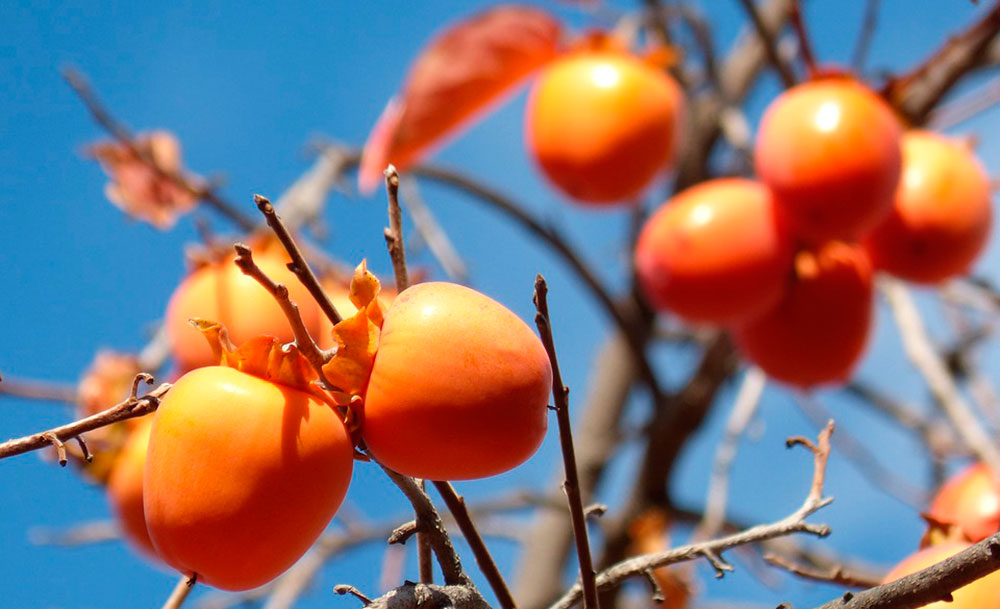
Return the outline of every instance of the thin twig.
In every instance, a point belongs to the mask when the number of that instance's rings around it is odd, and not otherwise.
[[[936,131],[944,131],[952,128],[996,106],[1000,101],[1000,74],[991,78],[986,82],[958,98],[941,105],[934,109],[930,114],[928,120],[929,126]]]
[[[814,471],[809,493],[801,506],[793,513],[774,523],[756,526],[739,533],[709,541],[687,545],[656,553],[638,556],[619,562],[598,574],[597,584],[599,591],[615,588],[628,578],[640,576],[646,571],[667,565],[706,557],[707,552],[718,556],[727,549],[795,533],[806,533],[825,538],[830,532],[829,526],[806,523],[805,518],[829,504],[833,498],[823,498],[823,486],[830,447],[829,438],[833,431],[833,424],[831,420],[828,425],[820,434],[816,443],[801,437],[790,438],[786,443],[790,446],[801,444],[808,448],[814,455]],[[582,587],[577,583],[549,608],[551,609],[569,609],[579,601],[582,595]]]
[[[363,606],[366,607],[372,603],[371,599],[362,593],[355,587],[351,585],[340,584],[335,586],[333,590],[335,594],[342,595],[350,594],[362,602]]]
[[[32,528],[28,532],[28,539],[30,543],[40,546],[75,547],[118,540],[122,537],[116,521],[110,519],[79,524],[67,529]]]
[[[769,61],[778,73],[785,87],[793,87],[797,82],[796,77],[780,56],[778,49],[776,33],[771,31],[763,19],[754,0],[739,0],[750,18],[767,55]]]
[[[325,389],[335,389],[326,377],[322,366],[330,360],[329,355],[320,349],[306,327],[296,304],[290,299],[287,287],[283,284],[276,283],[254,262],[251,249],[244,244],[238,243],[234,245],[237,256],[234,262],[244,274],[254,279],[269,292],[281,308],[293,332],[296,345],[318,376]]]
[[[77,390],[75,386],[69,384],[47,381],[11,378],[6,376],[0,382],[0,394],[33,400],[59,402],[73,405],[77,398]]]
[[[287,266],[296,275],[330,321],[335,325],[343,319],[321,286],[319,282],[289,231],[278,217],[274,207],[266,197],[256,194],[252,197],[258,209],[264,216],[267,224],[273,231],[292,260]]]
[[[807,70],[807,74],[811,77],[817,73],[817,66],[809,35],[806,29],[801,9],[801,4],[799,0],[793,0],[791,6],[790,21],[798,37],[799,48],[799,52]]]
[[[430,584],[434,583],[433,578],[432,552],[427,534],[419,531],[416,533],[417,543],[417,551],[419,580],[421,583]],[[419,480],[418,483],[421,489],[426,491],[426,485],[424,480]]]
[[[63,72],[63,77],[85,105],[96,123],[103,128],[153,171],[158,177],[166,179],[205,202],[227,217],[243,230],[250,231],[256,228],[256,223],[235,206],[218,195],[214,190],[179,173],[168,171],[158,165],[153,157],[136,144],[134,136],[129,129],[115,119],[100,101],[84,76],[72,68],[65,68]]]
[[[478,567],[494,592],[502,609],[517,609],[517,606],[501,573],[467,510],[464,500],[447,481],[434,481],[433,484],[444,500],[472,551]]]
[[[385,239],[393,267],[397,292],[400,293],[409,287],[409,283],[404,242],[402,232],[402,214],[398,200],[399,176],[394,166],[390,164],[385,171],[385,182],[388,201],[388,213],[390,225],[384,232]]]
[[[400,188],[403,195],[400,199],[400,203],[406,210],[416,229],[450,280],[460,283],[465,283],[469,280],[467,267],[446,233],[435,218],[432,212],[420,195],[417,182],[404,176],[400,181]]]
[[[924,378],[938,405],[954,426],[962,439],[979,459],[989,465],[994,472],[1000,472],[1000,451],[978,421],[971,407],[966,403],[955,381],[932,344],[918,310],[907,288],[899,281],[887,279],[880,285],[890,305],[903,342],[904,351],[914,366]]]
[[[853,70],[858,73],[863,72],[876,29],[880,0],[866,0],[864,15],[852,55],[851,65]]]
[[[170,596],[164,604],[162,609],[179,609],[183,604],[189,595],[196,582],[197,575],[191,577],[183,576],[179,580]]]
[[[9,457],[40,449],[53,444],[54,440],[64,442],[81,434],[124,420],[141,416],[153,411],[159,406],[160,399],[171,387],[170,383],[165,383],[143,396],[138,398],[133,395],[124,401],[103,411],[68,424],[20,438],[0,443],[0,459]]]
[[[854,574],[840,564],[820,570],[799,564],[780,555],[772,553],[766,553],[763,557],[768,564],[784,569],[793,574],[808,580],[832,583],[842,586],[856,588],[869,588],[880,584],[881,580],[868,578]]]
[[[718,534],[725,521],[730,471],[738,450],[740,440],[756,412],[766,384],[766,376],[760,368],[754,366],[747,369],[726,424],[724,433],[715,453],[704,515],[692,537],[697,540],[709,539]]]
[[[549,358],[552,370],[552,391],[558,423],[560,441],[565,473],[565,480],[563,487],[568,499],[581,574],[581,581],[584,597],[584,609],[598,609],[599,605],[595,580],[595,573],[590,549],[586,518],[583,508],[569,413],[569,390],[563,383],[556,354],[547,301],[547,285],[543,276],[538,274],[535,281],[534,302],[537,310],[535,322]]]

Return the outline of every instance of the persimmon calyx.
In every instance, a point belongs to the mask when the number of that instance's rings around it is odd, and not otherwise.
[[[367,385],[373,366],[383,320],[383,313],[378,297],[382,286],[377,277],[368,270],[364,259],[356,268],[350,287],[349,296],[357,311],[334,326],[332,333],[336,350],[332,357],[323,367],[323,371],[329,381],[342,391],[334,394],[337,403],[350,404],[353,396],[361,395]]]
[[[195,318],[189,321],[204,335],[220,365],[233,368],[256,377],[305,391],[318,394],[316,383],[319,379],[316,373],[294,343],[283,344],[278,338],[271,336],[257,336],[237,346],[233,344],[225,327],[221,323],[201,318]]]

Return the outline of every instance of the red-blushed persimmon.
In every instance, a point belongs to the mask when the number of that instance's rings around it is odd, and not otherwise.
[[[829,77],[798,85],[782,93],[765,111],[755,143],[755,164],[757,175],[772,191],[779,207],[789,218],[796,232],[816,244],[829,239],[857,239],[873,228],[889,214],[901,167],[900,125],[889,106],[868,88],[847,77]]]
[[[987,465],[980,463],[971,466],[948,480],[935,495],[928,513],[933,526],[956,527],[969,541],[978,542],[1000,530],[1000,484]]]
[[[234,257],[228,257],[222,261],[206,265],[194,271],[176,288],[168,304],[165,321],[165,330],[178,368],[183,371],[214,364],[217,360],[200,332],[188,322],[193,318],[203,318],[217,321],[226,326],[233,341],[238,344],[260,335],[274,336],[284,342],[292,341],[294,336],[285,316],[272,296],[253,278],[243,274],[234,262]],[[312,297],[292,272],[285,266],[289,259],[272,249],[254,250],[254,259],[261,270],[276,282],[285,285],[293,302],[297,304],[306,327],[314,337],[319,330],[320,311]]]
[[[1000,572],[993,572],[952,592],[953,601],[938,601],[924,605],[921,609],[1000,609]],[[968,548],[970,544],[952,542],[928,547],[908,557],[891,570],[886,576],[883,583],[888,583],[930,567]]]
[[[527,147],[547,177],[568,196],[585,203],[600,204],[627,202],[649,184],[656,175],[669,167],[676,153],[684,102],[680,88],[665,72],[627,53],[615,50],[589,50],[569,53],[547,66],[534,85],[528,103],[525,128]]]
[[[483,294],[457,284],[432,282],[414,285],[398,295],[385,313],[378,348],[364,399],[363,439],[375,457],[387,466],[407,475],[436,480],[451,480],[487,477],[512,469],[533,455],[545,435],[552,372],[544,347],[533,331],[511,311]]]
[[[655,307],[672,311],[691,321],[727,324],[741,322],[763,313],[782,297],[792,265],[793,245],[789,234],[778,219],[769,191],[759,183],[745,179],[728,178],[709,181],[686,190],[673,198],[651,216],[641,231],[635,253],[636,270],[645,295]]]
[[[143,477],[150,432],[154,416],[148,415],[137,420],[123,448],[117,457],[111,471],[107,486],[108,499],[119,526],[126,540],[146,558],[156,559],[157,555],[147,531],[143,505]]]
[[[273,373],[287,373],[291,364],[281,361],[281,346],[268,337],[270,351],[245,352],[245,343],[234,361],[245,366],[258,367],[260,376],[225,366],[202,367],[181,376],[163,399],[153,421],[143,481],[144,508],[148,532],[158,554],[164,561],[184,574],[196,574],[201,582],[226,590],[246,590],[266,583],[291,566],[314,542],[333,517],[345,495],[352,474],[353,446],[339,414],[319,393],[264,377]],[[306,367],[289,376],[306,378]]]
[[[935,283],[965,273],[986,245],[990,232],[992,213],[989,177],[967,145],[928,131],[910,131],[902,139],[903,169],[891,213],[863,241],[876,268],[907,280],[926,284]]]
[[[867,343],[873,311],[873,272],[866,253],[858,246],[832,240],[816,250],[802,250],[795,256],[794,275],[783,297],[770,312],[733,329],[733,336],[744,354],[762,368],[769,376],[796,386],[809,387],[820,384],[841,382],[847,379],[861,356]]]

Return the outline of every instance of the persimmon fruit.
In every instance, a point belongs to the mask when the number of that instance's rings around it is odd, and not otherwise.
[[[238,344],[260,335],[274,336],[284,342],[293,341],[294,335],[277,302],[254,278],[244,275],[234,262],[234,257],[230,256],[219,262],[209,264],[196,270],[180,283],[171,297],[166,311],[165,328],[176,363],[181,372],[218,363],[202,334],[188,322],[193,318],[203,318],[217,321],[226,326],[233,341]],[[263,272],[278,283],[283,283],[288,289],[290,297],[297,305],[306,327],[314,336],[319,330],[321,312],[309,292],[286,266],[288,259],[282,254],[270,249],[254,250],[254,260]]]
[[[184,574],[197,574],[199,581],[227,590],[243,590],[265,584],[288,568],[310,547],[330,521],[343,500],[352,474],[353,446],[338,412],[317,394],[220,365],[195,369],[181,377],[165,396],[155,416],[150,436],[143,487],[145,516],[149,535],[161,559]]]
[[[938,601],[924,605],[921,609],[1000,609],[1000,572],[993,572],[952,592],[953,601]],[[927,568],[952,556],[968,548],[970,544],[964,543],[953,542],[928,547],[906,558],[887,574],[883,583],[888,583]]]
[[[733,329],[733,335],[742,352],[773,378],[801,387],[810,387],[820,384],[841,382],[848,377],[863,353],[868,339],[874,305],[873,298],[873,274],[870,262],[861,247],[831,240],[818,250],[802,250],[795,256],[794,274],[784,296],[775,307],[760,317]]]
[[[828,77],[797,85],[781,94],[765,111],[755,143],[755,167],[758,176],[772,191],[779,208],[786,213],[798,235],[817,244],[830,239],[858,239],[889,215],[901,168],[900,125],[889,106],[865,86],[847,77]]]
[[[374,456],[385,465],[404,474],[434,480],[454,480],[486,477],[510,470],[530,457],[540,445],[546,431],[548,398],[551,387],[551,367],[542,343],[527,325],[505,306],[470,288],[444,282],[417,283],[398,295],[385,313],[376,356],[364,398],[363,438]]]
[[[645,295],[655,307],[672,311],[690,321],[726,324],[740,322],[761,314],[781,298],[791,270],[793,247],[791,237],[778,218],[769,191],[758,182],[734,177],[709,181],[688,189],[671,199],[651,216],[640,233],[635,254],[636,270]]]
[[[876,267],[903,279],[924,284],[932,284],[966,272],[985,246],[989,237],[992,215],[989,178],[968,145],[928,131],[911,131],[904,135],[902,142],[903,169],[891,212],[863,242]]]
[[[627,201],[646,187],[657,174],[668,168],[675,155],[683,106],[683,96],[679,87],[665,72],[625,52],[614,50],[586,50],[567,54],[549,64],[535,82],[529,97],[525,126],[527,147],[541,169],[553,184],[573,199],[590,204],[608,204]]]
[[[939,525],[959,527],[961,533],[972,542],[978,542],[1000,530],[1000,485],[987,465],[980,463],[970,466],[947,481],[937,492],[928,511],[928,516]]]
[[[153,416],[149,415],[138,419],[121,451],[118,455],[112,468],[107,485],[107,496],[113,512],[125,539],[145,557],[153,559],[157,557],[147,530],[143,504],[143,478],[148,445]]]

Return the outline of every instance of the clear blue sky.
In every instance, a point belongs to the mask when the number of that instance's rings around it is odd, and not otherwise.
[[[201,174],[222,176],[225,195],[251,211],[251,192],[276,196],[309,166],[305,143],[320,133],[358,146],[404,74],[409,61],[438,26],[490,3],[440,0],[435,2],[339,2],[224,4],[213,2],[141,3],[5,3],[0,10],[0,267],[4,270],[0,370],[4,375],[74,381],[99,347],[139,349],[184,270],[182,247],[197,238],[190,216],[165,234],[129,219],[103,199],[104,174],[80,155],[81,147],[103,135],[59,76],[59,68],[72,64],[85,73],[115,114],[136,129],[167,128],[181,137],[186,165]],[[71,473],[28,455],[0,462],[0,583],[6,607],[79,609],[160,606],[176,577],[143,563],[118,543],[63,550],[30,545],[26,533],[34,527],[63,527],[109,517],[102,494]],[[607,332],[607,321],[559,261],[494,214],[446,190],[428,185],[422,190],[469,264],[473,284],[530,320],[532,279],[539,270],[549,277],[557,343],[574,398],[582,399],[593,348]],[[562,228],[610,284],[621,287],[627,218],[623,212],[588,212],[571,207],[544,184],[522,151],[523,92],[436,156],[507,191]],[[778,519],[799,503],[807,486],[808,458],[783,451],[784,436],[814,433],[783,388],[771,388],[763,405],[758,434],[744,444],[734,475],[732,512],[749,520]],[[921,528],[917,514],[873,488],[843,458],[833,458],[828,489],[838,500],[817,519],[833,524],[835,534],[824,543],[886,566],[914,547]],[[948,33],[969,20],[977,10],[968,2],[884,0],[870,67],[899,70],[926,55]],[[389,271],[381,233],[385,203],[380,193],[369,200],[334,196],[328,210],[331,253],[353,263],[365,256],[378,271]],[[835,394],[822,394],[844,427],[871,444],[882,461],[919,485],[926,477],[915,461],[915,445]],[[743,568],[719,583],[699,564],[703,600],[808,605],[831,597],[831,589],[792,583],[773,591],[762,587]],[[331,596],[334,583],[349,583],[376,595],[384,548],[377,543],[332,563],[301,607],[356,607],[356,601]],[[844,62],[849,58],[864,2],[808,2],[806,14],[821,59]],[[899,353],[898,339],[882,309],[876,339],[859,374],[906,398],[920,401],[925,394]],[[703,500],[709,462],[727,408],[721,407],[685,456],[674,489],[680,499],[695,506]],[[348,500],[355,510],[374,520],[407,514],[399,494],[368,466],[359,463]],[[494,480],[461,484],[471,498],[496,494],[515,485],[544,489],[559,461],[551,436],[537,456],[519,470]],[[69,420],[69,410],[57,405],[0,398],[0,438],[17,436]],[[741,16],[733,0],[703,0],[719,48],[729,47]],[[995,111],[961,127],[979,133],[982,158],[994,172],[1000,162]],[[566,5],[541,3],[578,27],[605,23]],[[753,94],[751,121],[777,89],[773,77]],[[505,570],[516,560],[515,546],[502,540],[495,545]],[[627,485],[622,473],[610,481],[605,499],[612,504]],[[669,379],[690,362],[677,358],[662,361]],[[979,267],[995,279],[996,247]],[[205,212],[220,233],[230,229],[224,220]],[[441,271],[425,255],[416,257],[438,277]],[[633,420],[640,422],[645,404],[635,404]],[[619,473],[636,451],[626,451]]]

